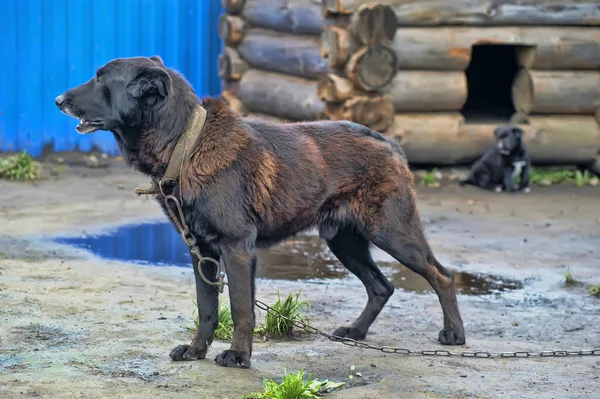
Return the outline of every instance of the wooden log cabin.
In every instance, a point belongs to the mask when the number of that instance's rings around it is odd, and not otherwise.
[[[220,34],[225,46],[218,63],[223,85],[223,98],[245,115],[262,117],[274,121],[290,121],[327,119],[356,121],[399,140],[411,164],[444,165],[467,164],[475,160],[493,140],[493,130],[498,124],[512,122],[523,127],[534,164],[600,164],[600,2],[591,0],[229,0],[221,0],[225,12],[220,19]]]

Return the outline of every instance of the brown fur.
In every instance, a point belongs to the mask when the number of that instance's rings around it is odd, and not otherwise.
[[[279,125],[260,120],[245,119],[219,99],[209,98],[200,101],[182,76],[164,66],[158,57],[140,58],[114,60],[100,69],[96,78],[56,98],[57,105],[66,113],[87,121],[83,129],[87,132],[103,128],[112,131],[128,162],[136,169],[155,178],[162,178],[176,143],[186,128],[195,107],[201,105],[207,112],[206,122],[181,169],[181,184],[172,188],[172,193],[183,198],[182,206],[189,229],[199,240],[198,245],[203,255],[221,260],[226,267],[235,330],[231,348],[214,358],[220,366],[250,367],[254,324],[254,275],[257,261],[255,249],[269,247],[315,226],[341,262],[362,281],[367,291],[368,301],[363,313],[349,325],[338,328],[334,334],[355,339],[364,339],[370,326],[394,291],[394,287],[381,272],[371,258],[369,246],[374,243],[406,266],[426,278],[438,294],[444,315],[444,328],[438,336],[442,344],[461,344],[465,342],[463,327],[457,304],[452,274],[436,260],[425,238],[417,209],[412,177],[403,152],[397,143],[361,125],[345,121],[326,121],[295,123]],[[218,292],[202,280],[199,271],[211,280],[215,279],[215,268],[208,261],[201,264],[193,257],[199,320],[198,328],[190,345],[179,345],[170,353],[173,360],[201,359],[205,357],[217,325]],[[159,194],[157,200],[164,207],[163,199]]]

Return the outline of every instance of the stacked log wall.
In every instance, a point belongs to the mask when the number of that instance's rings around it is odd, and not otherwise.
[[[371,14],[365,13],[353,18],[325,19],[320,0],[223,0],[222,5],[227,12],[221,16],[219,31],[225,47],[219,59],[219,71],[224,84],[222,97],[234,108],[245,115],[267,115],[288,120],[349,119],[379,130],[384,130],[391,125],[394,113],[391,98],[377,94],[376,89],[388,83],[396,72],[395,55],[391,48],[377,46],[380,40],[372,36],[384,36],[390,42],[396,29],[395,17],[391,7],[383,18],[392,16],[392,32],[372,33],[368,28]],[[357,45],[342,64],[335,64],[323,54],[322,32],[337,24],[337,28],[345,31]],[[331,77],[335,79],[336,84],[342,80],[349,85],[349,93],[323,97],[323,83]]]
[[[264,116],[272,120],[350,119],[397,138],[405,148],[411,164],[452,164],[473,162],[490,143],[497,123],[468,123],[460,113],[468,97],[467,70],[471,61],[473,46],[487,44],[514,44],[519,69],[512,86],[512,100],[516,113],[511,119],[525,130],[534,163],[586,163],[598,157],[600,149],[600,4],[596,1],[564,1],[557,8],[554,0],[320,0],[221,0],[227,13],[221,18],[220,33],[226,46],[219,61],[224,87],[223,97],[238,110],[249,116]]]
[[[323,14],[329,19],[353,15],[366,6],[385,5],[392,9],[396,17],[397,30],[390,44],[398,62],[398,70],[393,80],[380,91],[391,97],[395,112],[394,122],[387,133],[402,142],[411,164],[452,164],[473,162],[491,144],[496,123],[468,123],[460,113],[468,96],[466,71],[471,62],[473,46],[489,44],[514,45],[519,69],[512,86],[512,101],[516,112],[510,120],[525,129],[534,162],[543,163],[587,163],[596,158],[600,161],[600,35],[600,4],[596,1],[562,1],[559,8],[553,0],[323,0]],[[330,49],[338,62],[345,60],[358,45],[337,32],[324,39],[326,49]]]

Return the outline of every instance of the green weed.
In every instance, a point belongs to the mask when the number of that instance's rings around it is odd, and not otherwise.
[[[598,185],[598,178],[593,176],[586,170],[582,172],[579,170],[544,168],[535,168],[531,167],[530,183],[532,184],[545,186],[549,186],[557,184],[572,184],[578,187],[582,187],[588,185],[594,186]]]
[[[600,297],[600,287],[595,285],[592,285],[589,289],[589,294],[596,297]]]
[[[425,173],[420,181],[420,185],[430,187],[438,187],[440,186],[441,174],[437,168],[433,169],[425,172]]]
[[[39,178],[41,171],[41,166],[38,162],[34,161],[30,155],[24,152],[9,157],[5,159],[0,159],[0,178],[12,181],[33,181]]]
[[[304,368],[295,373],[289,374],[284,369],[284,374],[281,384],[269,379],[263,379],[263,391],[243,396],[243,399],[313,399],[320,398],[322,393],[329,392],[333,390],[341,388],[345,383],[335,383],[327,380],[323,381],[313,379],[311,374],[305,381]]]
[[[572,274],[570,268],[568,268],[566,273],[565,276],[565,284],[569,286],[577,285],[578,281],[576,280],[575,279]]]
[[[218,315],[219,323],[217,328],[214,333],[214,339],[221,340],[231,340],[233,336],[234,326],[232,317],[230,309],[227,305],[223,303],[219,303],[218,310]],[[190,331],[194,332],[197,330],[199,323],[199,318],[197,315],[194,320],[194,327],[185,327]],[[195,309],[197,309],[197,304],[194,300]],[[194,310],[194,314],[196,314],[198,310]]]
[[[302,321],[307,324],[309,324],[309,320],[307,316],[301,316],[299,312],[303,309],[309,310],[310,304],[306,301],[299,301],[300,291],[294,295],[290,293],[283,302],[278,291],[278,301],[271,308],[282,315],[292,320],[297,320]],[[286,319],[272,315],[267,313],[265,317],[265,323],[262,329],[264,333],[273,335],[282,336],[288,335],[292,332],[293,326],[292,322]]]

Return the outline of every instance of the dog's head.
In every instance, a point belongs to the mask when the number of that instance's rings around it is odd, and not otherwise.
[[[172,94],[172,79],[159,56],[154,56],[149,58],[141,57],[116,59],[99,68],[91,80],[56,97],[55,102],[59,109],[67,115],[80,120],[76,128],[79,133],[86,134],[101,130],[106,130],[110,131],[141,126],[144,116],[144,110],[159,106]]]
[[[494,131],[494,135],[496,140],[496,146],[499,153],[503,155],[509,155],[514,153],[522,148],[522,138],[524,133],[522,129],[514,125],[502,125],[497,127]]]

